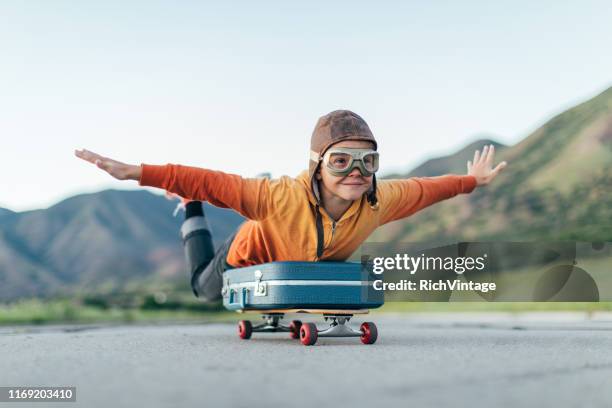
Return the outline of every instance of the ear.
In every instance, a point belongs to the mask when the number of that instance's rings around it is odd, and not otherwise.
[[[316,170],[315,176],[316,180],[322,180],[321,172],[320,168]]]

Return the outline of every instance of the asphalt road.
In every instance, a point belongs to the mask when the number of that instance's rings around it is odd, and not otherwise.
[[[237,337],[235,325],[221,324],[147,326],[0,328],[1,361],[0,366],[0,386],[37,386],[60,385],[77,387],[77,403],[30,404],[34,406],[73,407],[294,407],[338,406],[365,407],[435,407],[439,406],[468,407],[612,407],[612,318],[589,320],[571,315],[544,315],[518,319],[509,315],[370,316],[379,326],[380,337],[376,345],[364,346],[356,339],[320,339],[316,346],[307,347],[288,339],[286,334],[257,334],[247,342]],[[27,403],[0,403],[4,406],[26,407]]]

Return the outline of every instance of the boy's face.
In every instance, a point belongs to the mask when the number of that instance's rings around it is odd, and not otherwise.
[[[351,201],[359,199],[371,188],[373,176],[363,176],[358,168],[353,169],[347,176],[341,177],[333,176],[321,165],[314,176],[321,182],[320,187],[326,190],[330,193],[343,199]],[[366,141],[349,141],[340,142],[333,145],[333,147],[339,147],[365,149],[374,149],[373,143]]]

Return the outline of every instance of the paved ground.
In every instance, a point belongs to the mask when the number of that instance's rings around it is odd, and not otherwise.
[[[7,328],[0,329],[0,386],[68,385],[77,387],[78,403],[48,404],[54,407],[159,407],[163,406],[224,407],[326,407],[330,406],[411,407],[449,406],[458,407],[612,407],[612,318],[586,319],[580,315],[531,315],[519,318],[503,315],[453,315],[428,316],[376,316],[381,338],[375,346],[364,346],[355,339],[323,339],[314,347],[305,347],[281,334],[256,335],[248,342],[237,339],[234,325],[219,324],[154,326]],[[26,407],[24,403],[0,403],[4,406]],[[32,404],[39,408],[47,404]]]

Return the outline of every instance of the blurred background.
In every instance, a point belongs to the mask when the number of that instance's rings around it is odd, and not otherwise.
[[[178,231],[182,217],[171,216],[176,204],[163,197],[162,192],[142,189],[132,182],[118,182],[73,156],[74,149],[84,147],[128,163],[182,163],[249,176],[265,173],[294,176],[307,167],[310,134],[319,116],[335,109],[351,109],[365,118],[379,141],[383,179],[462,173],[475,150],[490,142],[498,149],[497,161],[506,160],[510,165],[492,186],[429,208],[413,217],[384,226],[371,237],[371,242],[456,240],[487,241],[570,240],[588,242],[612,242],[612,55],[607,51],[612,37],[612,10],[605,0],[565,4],[554,2],[397,2],[310,2],[306,4],[235,2],[224,4],[216,2],[7,2],[0,5],[0,141],[0,323],[27,323],[222,318],[220,305],[199,303],[189,289]],[[404,305],[405,310],[607,308],[611,304],[417,304]],[[205,207],[217,245],[244,220],[232,211]],[[609,257],[592,267],[610,269]]]

